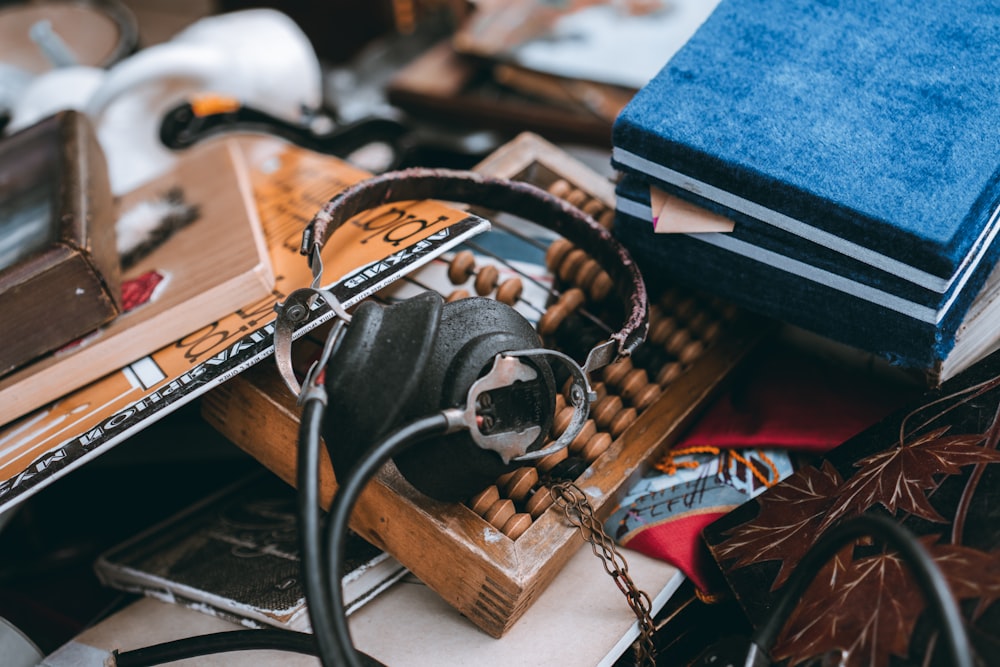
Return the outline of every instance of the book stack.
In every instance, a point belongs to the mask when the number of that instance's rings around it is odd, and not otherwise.
[[[632,100],[614,121],[612,164],[623,173],[617,192],[617,232],[653,282],[664,277],[720,295],[748,308],[874,354],[939,383],[1000,345],[995,295],[1000,277],[989,278],[1000,248],[996,241],[1000,195],[1000,124],[995,103],[1000,87],[995,63],[1000,59],[1000,22],[994,10],[972,0],[958,0],[933,13],[910,1],[816,3],[803,0],[723,0],[684,46]],[[731,232],[656,233],[652,220],[671,215],[662,198],[675,198],[735,223]]]

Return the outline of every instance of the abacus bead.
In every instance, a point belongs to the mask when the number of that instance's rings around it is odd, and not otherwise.
[[[547,455],[536,461],[536,467],[541,471],[546,472],[550,470],[561,461],[566,459],[568,455],[567,448],[564,447]]]
[[[546,266],[550,272],[556,273],[564,258],[574,247],[572,243],[564,238],[559,238],[552,241],[546,251],[545,260]]]
[[[562,434],[569,425],[576,410],[572,406],[568,406],[557,412],[553,422],[553,432],[557,434]]]
[[[614,224],[615,214],[614,209],[608,209],[602,214],[597,218],[599,224],[606,229],[611,230]]]
[[[549,186],[548,192],[554,196],[561,198],[565,198],[573,189],[569,182],[563,179],[558,179]]]
[[[456,289],[449,294],[446,298],[446,302],[452,302],[463,299],[469,298],[470,294],[468,290],[462,289]]]
[[[586,300],[586,296],[582,290],[574,287],[567,290],[560,296],[558,302],[570,311],[574,311],[580,307]]]
[[[580,288],[589,292],[594,282],[600,275],[603,270],[597,261],[587,255],[586,260],[582,263],[576,272],[576,279],[573,283]]]
[[[589,201],[590,197],[585,191],[578,189],[572,189],[564,198],[567,202],[576,207],[579,208]]]
[[[508,279],[501,283],[497,291],[495,298],[501,302],[511,306],[515,305],[522,295],[523,289],[522,281],[518,278],[514,277]]]
[[[600,432],[585,445],[580,454],[583,459],[589,462],[593,462],[603,453],[608,449],[612,441],[611,436],[605,432]]]
[[[597,302],[601,302],[605,300],[614,288],[614,283],[610,276],[606,271],[602,270],[593,281],[590,285],[588,292],[593,300]]]
[[[482,516],[492,505],[500,499],[499,490],[496,485],[491,485],[469,500],[469,506],[473,511]]]
[[[621,395],[630,403],[634,402],[635,396],[647,386],[650,384],[647,372],[642,368],[636,368],[629,372],[619,386]]]
[[[465,282],[472,273],[475,267],[475,257],[469,250],[464,250],[457,253],[450,262],[448,270],[448,276],[452,283],[457,285]]]
[[[497,501],[490,506],[483,515],[484,519],[496,528],[501,529],[504,524],[516,511],[513,501],[509,499],[502,499]]]
[[[638,414],[636,407],[627,407],[617,413],[611,421],[608,427],[608,430],[612,438],[617,438],[634,422]]]
[[[690,332],[686,329],[682,328],[673,333],[668,339],[665,344],[665,347],[669,353],[677,357],[679,357],[684,347],[691,341]]]
[[[605,211],[605,204],[596,198],[587,202],[580,208],[585,213],[596,219]]]
[[[580,248],[575,248],[567,253],[558,267],[557,275],[563,282],[570,283],[575,283],[576,274],[578,269],[588,258],[587,253]]]
[[[503,525],[501,529],[502,533],[514,541],[521,536],[532,524],[532,519],[529,513],[516,513],[507,520]]]
[[[571,311],[566,308],[557,302],[551,305],[539,319],[537,326],[538,333],[544,336],[549,336],[555,333]]]
[[[549,507],[554,503],[547,487],[542,487],[535,490],[526,503],[525,508],[532,518],[536,519]]]
[[[566,397],[561,393],[557,393],[555,397],[555,408],[556,412],[560,411],[567,406]]]
[[[700,356],[704,349],[704,344],[698,340],[694,340],[685,345],[678,356],[680,362],[687,364],[692,362]]]
[[[610,364],[603,369],[602,374],[603,381],[613,386],[619,386],[624,377],[634,368],[630,357],[625,357]]]
[[[530,466],[525,466],[514,471],[504,484],[504,490],[507,497],[519,502],[525,499],[533,487],[537,484],[539,479],[537,469]]]
[[[496,286],[499,279],[499,271],[495,265],[487,264],[480,268],[475,280],[474,284],[476,292],[481,296],[487,296]]]
[[[597,426],[593,419],[587,419],[582,426],[580,431],[569,444],[568,447],[573,453],[578,453],[583,447],[597,432]]]
[[[656,383],[650,383],[635,396],[632,402],[633,406],[639,411],[645,410],[653,404],[659,397],[662,393],[661,387]]]
[[[662,366],[657,375],[657,384],[662,387],[668,385],[680,376],[682,371],[682,367],[680,363],[672,362],[668,362]]]
[[[621,397],[617,395],[609,395],[598,401],[594,406],[592,412],[594,419],[599,428],[606,429],[616,414],[624,407]]]

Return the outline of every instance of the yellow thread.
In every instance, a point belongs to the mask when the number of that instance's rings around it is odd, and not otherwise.
[[[675,461],[675,457],[702,453],[705,454],[717,455],[721,452],[717,447],[707,446],[695,446],[668,451],[662,460],[652,465],[655,469],[668,475],[673,475],[677,473],[678,468],[692,469],[696,468],[701,464],[697,461],[683,461],[679,462]]]
[[[771,459],[765,454],[758,451],[758,455],[761,459],[769,468],[772,474],[770,480],[765,477],[749,460],[743,457],[734,450],[727,450],[727,454],[737,461],[741,463],[766,487],[770,487],[777,483],[779,475],[777,467]]]

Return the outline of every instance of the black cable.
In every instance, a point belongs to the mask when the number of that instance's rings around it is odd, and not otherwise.
[[[116,667],[148,667],[165,663],[212,654],[234,651],[261,650],[281,650],[316,656],[316,644],[313,636],[305,633],[276,629],[271,629],[228,631],[180,639],[124,652],[113,652]]]
[[[451,424],[442,412],[409,423],[392,432],[360,458],[339,483],[338,489],[328,514],[325,535],[326,553],[329,563],[327,572],[331,579],[342,570],[347,532],[350,515],[362,491],[369,480],[390,458],[417,442],[432,436],[447,433]],[[328,626],[320,626],[313,620],[313,632],[318,635],[330,629],[343,652],[344,662],[328,662],[323,655],[321,659],[326,667],[366,667],[361,661],[362,656],[355,650],[350,635],[343,603],[342,588],[338,585],[326,587],[332,623]],[[313,602],[311,598],[307,598],[311,609]]]
[[[950,664],[956,667],[973,667],[974,663],[958,606],[942,573],[921,543],[907,530],[895,520],[880,515],[865,514],[844,522],[827,532],[806,554],[794,570],[772,612],[751,638],[753,642],[768,653],[802,595],[820,570],[845,544],[860,537],[869,536],[882,540],[895,549],[910,567],[920,588],[941,625],[948,649],[952,655]]]

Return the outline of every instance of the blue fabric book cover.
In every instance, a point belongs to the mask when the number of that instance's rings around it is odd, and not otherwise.
[[[959,0],[932,10],[917,0],[817,2],[813,0],[724,0],[692,38],[619,115],[613,130],[614,163],[692,192],[806,238],[817,238],[847,253],[855,246],[871,251],[874,265],[899,266],[909,277],[929,287],[951,280],[981,259],[998,226],[996,212],[1000,190],[1000,126],[997,102],[1000,97],[1000,18],[993,3]]]
[[[947,356],[966,311],[984,284],[998,255],[995,240],[1000,225],[1000,69],[1000,15],[992,4],[963,0],[932,10],[912,0],[819,2],[800,0],[723,0],[694,36],[621,113],[613,129],[613,164],[632,178],[632,195],[619,194],[619,218],[627,219],[621,235],[652,273],[685,264],[694,271],[685,282],[710,290],[735,293],[736,301],[758,303],[764,312],[783,311],[785,319],[912,367],[931,369]],[[704,243],[662,238],[639,224],[635,182],[660,188],[736,220],[736,230],[708,249]]]

